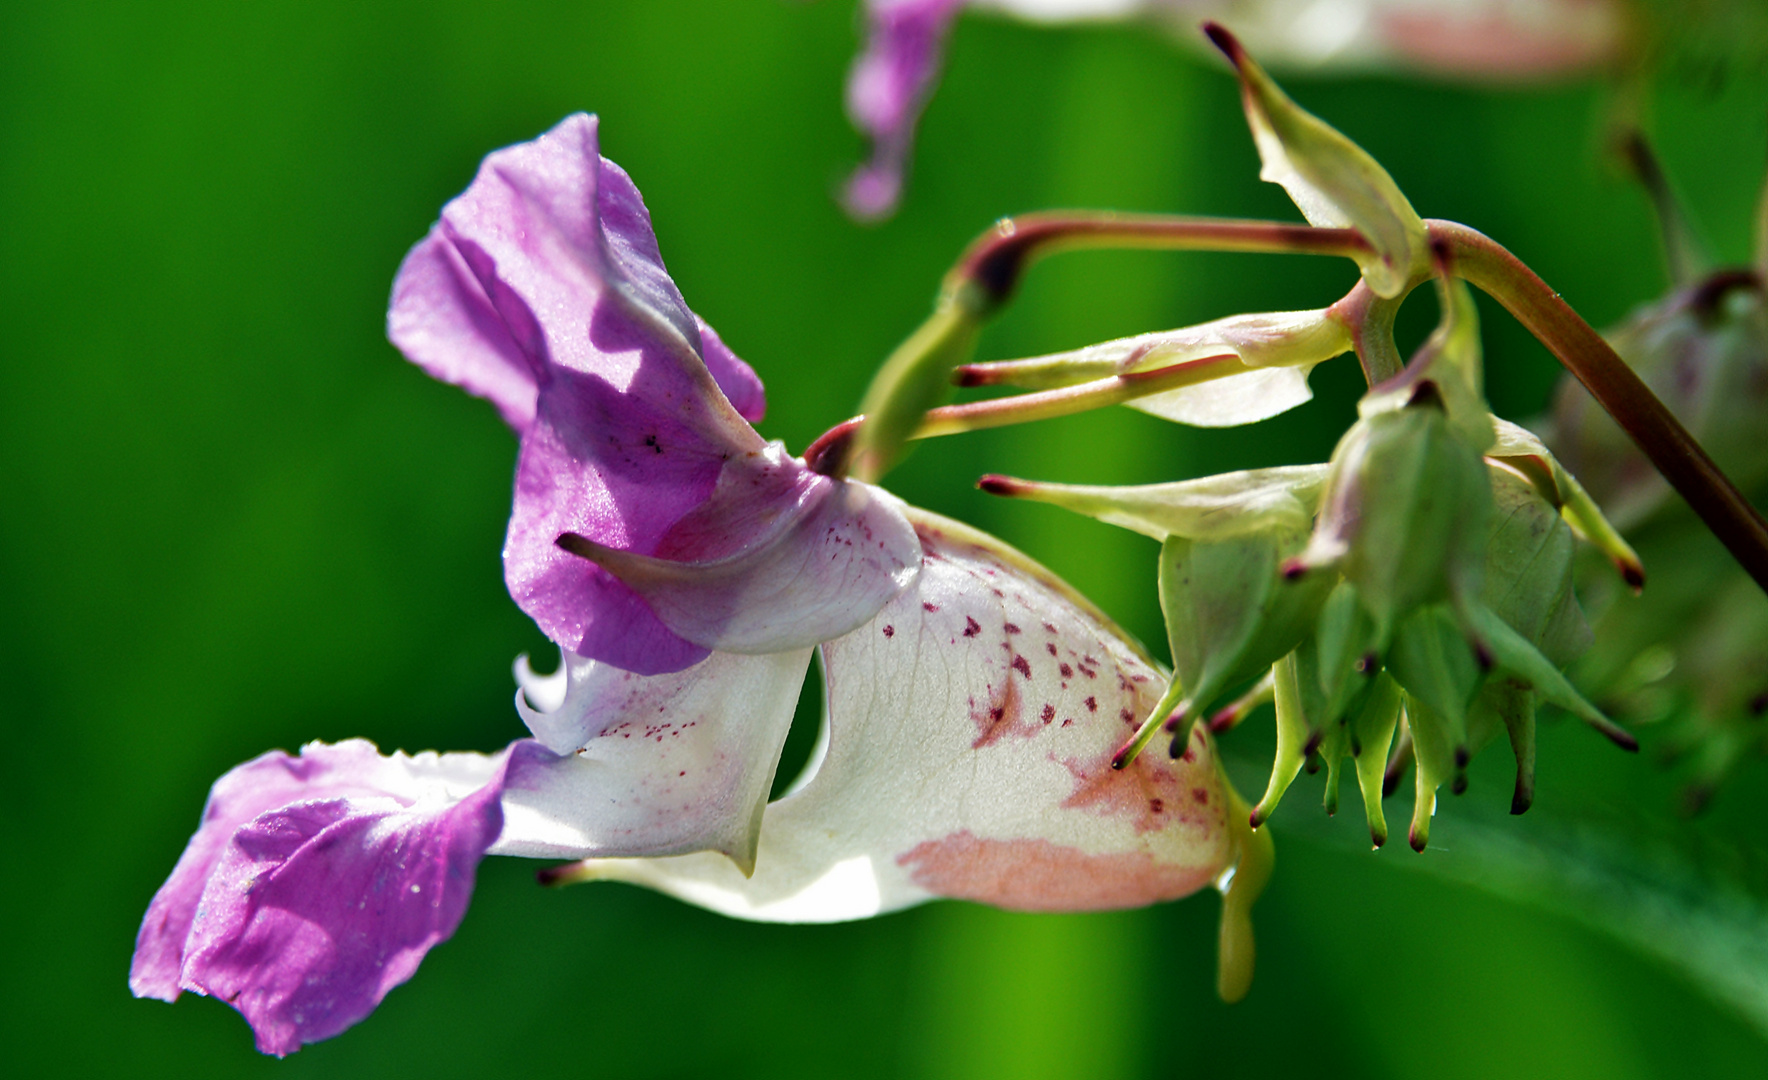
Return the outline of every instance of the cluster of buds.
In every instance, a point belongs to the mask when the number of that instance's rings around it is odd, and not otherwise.
[[[1420,219],[1391,178],[1365,151],[1290,100],[1224,29],[1207,31],[1234,64],[1265,178],[1283,185],[1313,226],[1312,237],[1256,237],[1222,222],[1100,220],[1080,223],[1079,236],[1058,237],[1055,222],[1005,223],[953,272],[938,312],[875,383],[871,431],[861,431],[862,461],[888,463],[901,441],[1118,402],[1184,424],[1222,426],[1259,421],[1309,400],[1308,371],[1325,360],[1354,350],[1371,385],[1328,463],[1239,472],[1130,489],[1054,484],[990,474],[979,485],[992,493],[1047,502],[1140,532],[1160,542],[1159,589],[1173,669],[1168,689],[1119,750],[1114,764],[1126,768],[1164,732],[1173,758],[1188,752],[1199,718],[1220,734],[1265,702],[1275,703],[1278,748],[1266,792],[1248,816],[1254,829],[1265,823],[1300,770],[1326,768],[1325,809],[1335,813],[1344,761],[1354,763],[1373,845],[1388,839],[1382,801],[1416,765],[1410,846],[1426,847],[1438,790],[1465,791],[1469,759],[1504,730],[1517,760],[1512,813],[1523,813],[1534,800],[1535,712],[1544,703],[1566,710],[1629,751],[1638,741],[1594,706],[1563,673],[1592,640],[1574,588],[1578,539],[1605,555],[1611,577],[1636,593],[1645,583],[1642,562],[1579,482],[1530,431],[1493,416],[1486,401],[1478,319],[1466,278],[1496,292],[1480,236]],[[923,411],[935,381],[972,342],[976,323],[1009,294],[1018,271],[1034,257],[1065,242],[1132,241],[1135,230],[1151,245],[1340,253],[1357,261],[1361,280],[1346,298],[1325,309],[1244,315],[1023,360],[957,365],[953,382],[1024,388],[1022,396]],[[1442,316],[1435,332],[1404,364],[1391,338],[1394,312],[1412,290],[1434,281]],[[1328,231],[1350,237],[1338,250],[1325,247]]]

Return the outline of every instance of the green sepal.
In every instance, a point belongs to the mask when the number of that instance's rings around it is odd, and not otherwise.
[[[1277,743],[1274,761],[1266,792],[1251,812],[1250,820],[1254,828],[1261,827],[1268,820],[1305,761],[1311,729],[1301,701],[1296,656],[1292,653],[1273,665],[1275,698]]]
[[[1426,704],[1457,732],[1456,746],[1464,745],[1468,704],[1481,685],[1484,673],[1458,621],[1445,605],[1432,605],[1416,610],[1400,623],[1386,657],[1387,670],[1411,698]]]
[[[1225,539],[1263,531],[1303,532],[1310,528],[1329,466],[1317,464],[1237,471],[1178,482],[1131,486],[1068,485],[1001,477],[988,487],[991,493],[1049,503],[1162,541],[1172,535],[1200,541]]]
[[[1465,731],[1463,725],[1452,721],[1426,703],[1408,693],[1404,697],[1404,706],[1413,737],[1413,751],[1415,762],[1415,803],[1408,839],[1414,850],[1422,852],[1428,844],[1431,820],[1434,815],[1438,788],[1446,781],[1451,780],[1464,765]]]
[[[1240,78],[1243,105],[1262,163],[1260,178],[1282,185],[1310,223],[1319,226],[1356,228],[1373,249],[1358,261],[1365,280],[1378,295],[1389,299],[1400,295],[1414,276],[1430,265],[1425,226],[1388,173],[1370,155],[1331,126],[1297,106],[1227,32],[1211,23],[1205,30],[1233,63]]]
[[[1400,711],[1401,694],[1397,685],[1384,671],[1377,678],[1370,694],[1351,723],[1352,747],[1355,758],[1355,767],[1373,847],[1379,848],[1385,844],[1388,832],[1382,805],[1384,777]]]
[[[1480,636],[1496,667],[1525,683],[1544,700],[1567,710],[1624,749],[1636,752],[1638,744],[1635,738],[1608,718],[1577,691],[1558,668],[1536,648],[1483,605],[1469,605],[1467,614],[1472,628]]]
[[[1159,567],[1159,594],[1173,660],[1175,681],[1187,688],[1182,708],[1185,727],[1217,701],[1228,688],[1260,674],[1293,649],[1314,624],[1327,584],[1323,575],[1317,580],[1284,581],[1277,572],[1285,543],[1279,534],[1257,533],[1223,540],[1197,541],[1170,535],[1162,546]]]

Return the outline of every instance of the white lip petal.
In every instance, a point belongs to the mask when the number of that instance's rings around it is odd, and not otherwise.
[[[921,576],[865,626],[824,646],[830,733],[827,755],[803,789],[765,808],[753,877],[716,856],[590,860],[566,872],[568,880],[615,879],[644,884],[731,916],[768,921],[831,921],[865,917],[938,896],[960,897],[1023,910],[1076,910],[1134,906],[1187,894],[1213,882],[1231,857],[1225,793],[1207,736],[1200,731],[1181,761],[1150,753],[1120,773],[1109,768],[1111,757],[1166,684],[1130,641],[1052,576],[995,539],[922,511],[910,511],[927,556]]]

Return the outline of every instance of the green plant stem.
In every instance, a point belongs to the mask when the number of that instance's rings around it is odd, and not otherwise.
[[[1102,212],[1051,211],[1004,218],[972,242],[945,279],[944,295],[951,296],[973,289],[980,314],[990,314],[1012,296],[1026,267],[1041,257],[1060,251],[1092,248],[1194,250],[1326,255],[1353,258],[1370,250],[1367,241],[1354,230],[1252,220]]]
[[[1768,524],[1714,463],[1701,446],[1604,339],[1531,270],[1499,244],[1475,230],[1451,221],[1426,221],[1433,240],[1447,244],[1455,273],[1494,297],[1558,358],[1620,425],[1764,591],[1768,591]]]

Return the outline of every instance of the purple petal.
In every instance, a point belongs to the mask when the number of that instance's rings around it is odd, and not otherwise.
[[[470,899],[477,863],[502,829],[501,805],[505,759],[463,754],[382,757],[363,739],[335,745],[309,744],[297,759],[275,751],[231,770],[212,789],[201,826],[143,920],[130,985],[135,994],[173,1000],[181,989],[217,996],[237,1008],[253,1027],[260,1050],[280,1056],[341,1031],[368,1015],[391,988],[410,977],[429,948],[452,935]]]
[[[406,256],[396,278],[388,316],[388,336],[394,344],[432,376],[492,401],[511,428],[525,432],[534,418],[541,362],[520,350],[467,264],[437,227]]]
[[[598,154],[596,120],[577,114],[537,140],[491,153],[468,190],[445,207],[438,227],[407,257],[388,319],[396,342],[429,371],[493,398],[523,434],[514,505],[504,552],[506,582],[517,603],[563,648],[646,676],[683,670],[737,639],[756,652],[799,647],[804,627],[829,623],[843,631],[871,616],[919,564],[911,530],[891,505],[841,511],[855,496],[763,442],[749,424],[766,410],[760,381],[686,305],[663,266],[644,202],[626,174]],[[676,579],[668,612],[597,562],[569,555],[555,545],[564,533],[582,538],[585,550],[689,564]],[[831,552],[809,532],[826,528],[857,541],[874,534],[883,544]],[[792,561],[832,556],[829,566],[802,566],[805,588],[785,588]],[[764,607],[746,615],[748,630],[733,630],[732,597]],[[744,571],[774,575],[758,588],[729,578]],[[794,628],[782,637],[756,627]],[[774,551],[779,567],[757,553]],[[523,396],[531,374],[534,398]]]
[[[868,34],[865,50],[852,67],[847,86],[847,107],[853,123],[873,140],[872,157],[851,177],[845,192],[845,202],[852,215],[867,220],[886,216],[894,210],[913,140],[913,128],[936,82],[948,31],[966,0],[870,0],[867,6]]]

